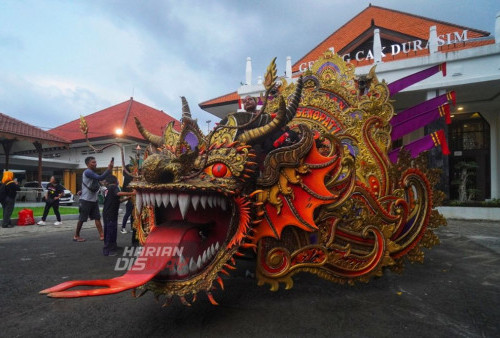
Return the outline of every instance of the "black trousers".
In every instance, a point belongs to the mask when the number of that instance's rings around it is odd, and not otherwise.
[[[14,209],[15,203],[15,199],[7,196],[2,204],[3,212],[3,222],[2,227],[6,227],[11,225],[11,217]]]
[[[133,204],[131,200],[128,200],[125,207],[126,207],[122,222],[122,228],[124,228],[125,230],[127,223],[128,219],[131,218],[132,213],[134,205]],[[131,228],[133,228],[132,223],[133,225],[133,221],[131,219]]]
[[[58,222],[61,222],[61,218],[59,210],[59,200],[47,200],[45,206],[44,212],[42,217],[42,221],[45,221],[50,210],[50,208],[53,208],[55,216],[56,216]]]
[[[112,220],[106,219],[104,217],[104,242],[103,253],[106,257],[107,256],[114,251],[116,251],[117,245],[117,228],[118,222],[117,218]]]

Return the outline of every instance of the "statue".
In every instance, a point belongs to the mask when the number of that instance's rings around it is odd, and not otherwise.
[[[388,85],[370,71],[370,81],[360,81],[354,74],[354,66],[328,51],[294,83],[287,84],[284,78],[278,88],[274,60],[268,68],[264,82],[266,91],[262,110],[256,111],[251,99],[245,100],[247,113],[232,113],[205,136],[191,116],[187,101],[183,98],[182,130],[178,133],[170,122],[163,135],[152,135],[137,121],[138,130],[154,147],[141,168],[142,175],[129,185],[135,192],[135,230],[143,249],[126,275],[107,280],[72,281],[41,291],[51,297],[78,297],[102,295],[131,290],[138,296],[150,291],[167,305],[177,296],[184,305],[191,305],[201,293],[216,305],[214,290],[224,288],[224,277],[236,269],[237,259],[250,249],[256,251],[257,267],[256,276],[259,285],[268,284],[273,291],[282,284],[291,289],[295,273],[307,272],[334,282],[354,284],[382,276],[385,269],[401,272],[405,261],[423,262],[423,248],[429,248],[440,242],[433,230],[446,222],[435,208],[445,195],[433,189],[439,178],[439,171],[427,167],[424,154],[414,157],[406,149],[399,149],[394,164],[389,158],[391,147],[391,120],[394,115]],[[98,286],[91,290],[69,290],[76,286]]]

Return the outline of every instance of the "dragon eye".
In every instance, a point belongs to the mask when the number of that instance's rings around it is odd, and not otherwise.
[[[217,178],[224,178],[231,177],[232,173],[230,169],[228,168],[226,164],[219,162],[218,162],[205,168],[205,172],[210,175]]]
[[[216,164],[212,165],[211,172],[212,170],[212,175],[215,177],[225,177],[229,170],[228,169],[226,165],[222,163],[214,163]]]

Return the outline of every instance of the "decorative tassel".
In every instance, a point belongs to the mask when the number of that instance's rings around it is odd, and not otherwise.
[[[422,152],[428,150],[432,148],[440,145],[442,149],[442,153],[445,155],[449,155],[450,151],[447,144],[444,132],[443,130],[439,130],[439,131],[431,133],[415,141],[408,144],[403,147],[393,150],[388,154],[390,159],[393,163],[397,163],[399,153],[403,148],[410,152],[411,156],[415,158]]]
[[[241,111],[244,111],[242,101],[240,97],[238,99],[238,105],[239,109],[237,110]]]
[[[445,134],[443,129],[441,129],[436,132],[439,142],[441,146],[442,153],[445,155],[450,155],[450,151],[448,146]]]
[[[442,107],[443,115],[444,115],[446,124],[451,124],[451,121],[450,108],[449,104],[447,104]]]
[[[439,69],[440,69],[444,77],[448,74],[447,73],[446,62],[443,63],[439,65]]]
[[[449,103],[446,98],[445,94],[432,102],[432,104],[444,101],[444,103],[429,109],[431,104],[424,105],[430,110],[419,111],[416,109],[423,104],[419,105],[406,110],[391,120],[392,129],[391,134],[391,139],[395,140],[420,128],[425,126],[441,117],[445,117],[446,123],[450,125],[451,120]]]
[[[453,106],[456,106],[456,95],[455,91],[451,91],[446,94],[449,101],[450,100],[451,100],[453,104]]]

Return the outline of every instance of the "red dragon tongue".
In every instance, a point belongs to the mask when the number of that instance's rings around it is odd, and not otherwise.
[[[168,276],[168,271],[173,268],[185,263],[185,257],[194,257],[198,250],[200,240],[199,231],[196,226],[187,226],[184,224],[177,224],[174,222],[166,226],[162,225],[157,227],[149,234],[140,254],[131,268],[129,272],[147,276],[143,284],[158,274],[162,277]]]
[[[148,236],[145,245],[129,271],[122,276],[110,279],[102,280],[93,280],[69,281],[41,291],[40,294],[46,294],[50,297],[61,298],[69,298],[93,296],[112,294],[117,293],[140,286],[146,283],[154,277],[168,265],[173,263],[177,258],[173,256],[182,248],[181,244],[184,240],[189,239],[194,236],[195,231],[193,227],[179,227],[175,225],[171,227],[161,226],[154,227]],[[87,290],[67,290],[78,286],[97,286],[102,288]]]

